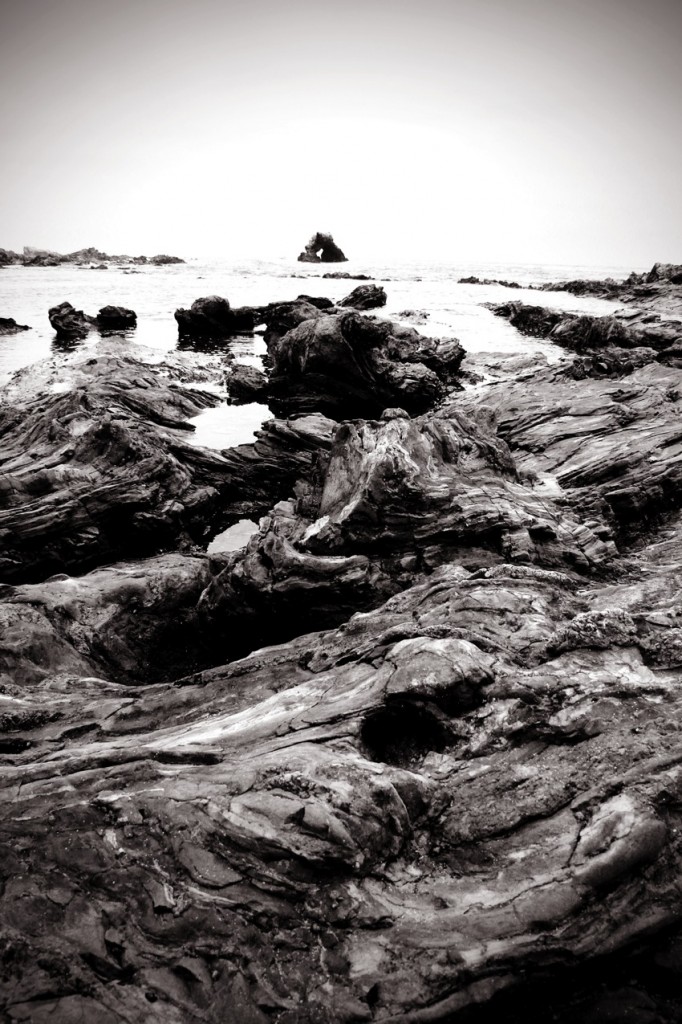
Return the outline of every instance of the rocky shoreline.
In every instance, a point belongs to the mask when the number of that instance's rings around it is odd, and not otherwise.
[[[0,976],[7,1021],[292,1024],[546,1022],[673,1024],[682,1012],[676,981],[682,950],[679,880],[682,863],[682,267],[659,265],[622,283],[565,282],[562,289],[614,299],[611,316],[587,317],[511,301],[493,308],[521,331],[557,343],[563,359],[470,359],[453,338],[431,338],[371,313],[387,301],[382,288],[363,284],[338,304],[312,296],[240,310],[214,295],[176,312],[180,338],[190,342],[218,336],[225,354],[221,372],[232,401],[265,401],[273,413],[253,443],[216,452],[188,443],[195,415],[217,403],[214,368],[196,369],[190,353],[150,365],[129,355],[73,355],[21,370],[3,390],[0,414],[0,789],[4,806],[0,828]],[[267,350],[262,372],[230,361],[230,337],[262,323]],[[133,311],[104,306],[97,318],[56,306],[62,324],[117,330]],[[244,548],[208,555],[210,538],[246,517],[260,524]],[[318,263],[319,234],[304,251]]]
[[[22,253],[0,248],[0,266],[21,265],[28,267],[46,267],[70,264],[81,267],[90,267],[94,266],[98,269],[107,269],[109,265],[145,265],[158,266],[185,263],[181,258],[164,254],[149,256],[110,255],[94,247],[89,247],[66,254],[62,254],[54,251],[25,246]]]

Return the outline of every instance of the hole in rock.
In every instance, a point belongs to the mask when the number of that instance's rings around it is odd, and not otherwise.
[[[435,705],[412,699],[396,698],[368,715],[363,722],[360,738],[372,760],[404,767],[413,765],[430,751],[441,751],[456,741],[457,737],[445,716]]]
[[[258,531],[258,525],[249,519],[242,519],[219,533],[212,539],[207,548],[207,553],[226,552],[237,550],[245,546],[251,536]]]

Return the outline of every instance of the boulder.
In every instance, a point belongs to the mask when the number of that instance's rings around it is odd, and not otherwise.
[[[225,381],[231,400],[237,402],[262,402],[267,401],[268,391],[268,381],[266,375],[256,367],[245,364],[234,364],[229,371]]]
[[[258,321],[258,314],[256,310],[247,307],[232,309],[227,299],[217,296],[208,296],[194,301],[189,309],[177,309],[174,315],[177,322],[180,336],[225,338],[238,333],[251,332]]]
[[[319,410],[332,417],[377,416],[387,407],[399,406],[411,413],[423,412],[435,404],[455,381],[464,353],[456,339],[427,339],[411,329],[388,322],[377,322],[351,311],[327,315],[316,309],[315,315],[304,320],[281,336],[270,329],[265,336],[272,365],[270,392],[276,411],[288,414]],[[301,309],[289,311],[300,317]]]
[[[96,319],[97,325],[100,330],[111,330],[115,331],[135,327],[137,322],[137,316],[134,311],[120,306],[113,306],[109,305],[100,309]]]
[[[366,310],[381,307],[385,305],[387,300],[387,296],[383,287],[369,284],[356,287],[349,295],[339,301],[338,305],[342,307],[347,307],[362,310]]]
[[[331,263],[346,262],[347,258],[342,251],[335,243],[331,234],[325,233],[317,232],[306,245],[305,249],[298,257],[298,262],[321,263]]]
[[[64,302],[48,310],[49,321],[56,333],[58,338],[73,339],[86,336],[96,324],[96,318],[90,316],[81,311],[77,310],[68,302]]]

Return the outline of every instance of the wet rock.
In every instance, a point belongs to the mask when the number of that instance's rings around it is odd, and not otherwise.
[[[32,329],[27,325],[20,325],[12,318],[0,317],[0,336],[11,335],[23,331]]]
[[[64,302],[48,310],[49,321],[56,333],[58,338],[73,339],[86,336],[96,324],[96,318],[89,316],[80,310],[76,310],[69,302]]]
[[[470,276],[458,279],[459,284],[492,285],[496,285],[514,289],[518,289],[522,287],[519,283],[500,279],[490,279],[486,278],[482,279],[476,276]]]
[[[244,364],[235,364],[231,368],[226,378],[226,384],[231,400],[239,402],[262,402],[267,401],[268,393],[268,381],[266,375],[256,367]]]
[[[2,914],[12,967],[5,984],[9,1004],[26,1016],[44,1012],[46,1000],[52,1020],[187,1019],[291,1020],[483,1020],[507,990],[548,974],[555,994],[581,965],[593,964],[594,1011],[629,1005],[599,955],[627,952],[639,940],[657,951],[680,921],[678,901],[681,772],[677,738],[682,722],[677,676],[649,670],[638,649],[640,621],[671,614],[682,546],[656,578],[578,587],[571,573],[502,564],[475,574],[449,564],[371,613],[357,614],[339,629],[305,636],[177,681],[133,688],[86,675],[48,676],[4,697],[0,774]],[[627,608],[636,626],[630,646],[579,648],[553,653],[550,643],[564,624],[603,607]],[[636,965],[626,979],[639,1013],[653,1005],[640,990]],[[576,983],[570,1001],[587,1005]]]
[[[297,478],[308,474],[316,451],[330,444],[331,423],[315,417],[298,426],[272,422],[254,445],[244,445],[221,453],[196,447],[185,440],[193,428],[187,421],[220,400],[215,394],[182,386],[183,372],[171,366],[148,367],[132,358],[102,357],[73,366],[67,379],[34,366],[22,372],[4,390],[0,421],[4,458],[0,478],[0,527],[4,543],[0,559],[0,581],[35,580],[57,572],[87,569],[104,561],[152,554],[174,545],[183,548],[202,543],[238,519],[259,517],[284,493],[289,493]]]
[[[208,296],[194,301],[189,309],[177,309],[174,314],[181,336],[218,337],[227,337],[242,332],[251,332],[258,321],[257,313],[253,309],[245,307],[232,309],[227,299],[217,296]]]
[[[20,254],[11,250],[7,250],[3,248],[0,248],[0,266],[6,266],[21,263],[22,259]]]
[[[339,301],[338,305],[342,307],[347,307],[362,310],[366,310],[385,306],[387,299],[386,293],[382,286],[368,285],[360,285],[353,290],[349,295]]]
[[[305,295],[298,295],[296,302],[303,302],[316,307],[321,310],[326,310],[331,309],[335,306],[332,300],[325,297],[320,297]]]
[[[322,279],[342,279],[368,281],[375,279],[370,276],[365,274],[352,274],[348,272],[342,272],[337,271],[333,272],[327,272],[322,275]]]
[[[325,233],[317,232],[306,245],[305,249],[298,257],[298,262],[321,263],[335,263],[347,261],[347,258],[339,247],[335,243],[331,234]]]
[[[137,316],[134,311],[120,306],[113,306],[109,305],[100,309],[96,319],[99,330],[120,330],[135,327],[137,322]]]

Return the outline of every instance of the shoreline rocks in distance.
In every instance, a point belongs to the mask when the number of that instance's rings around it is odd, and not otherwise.
[[[327,233],[317,232],[309,241],[298,257],[298,262],[315,263],[332,263],[347,262],[347,258],[343,252],[336,244],[331,234]]]
[[[26,246],[21,254],[10,250],[0,249],[0,266],[21,265],[28,267],[51,267],[68,264],[84,267],[96,263],[96,269],[107,269],[109,264],[122,265],[129,264],[159,266],[186,263],[182,258],[165,254],[150,256],[110,255],[93,247],[89,247],[66,254],[59,253],[55,251]]]

